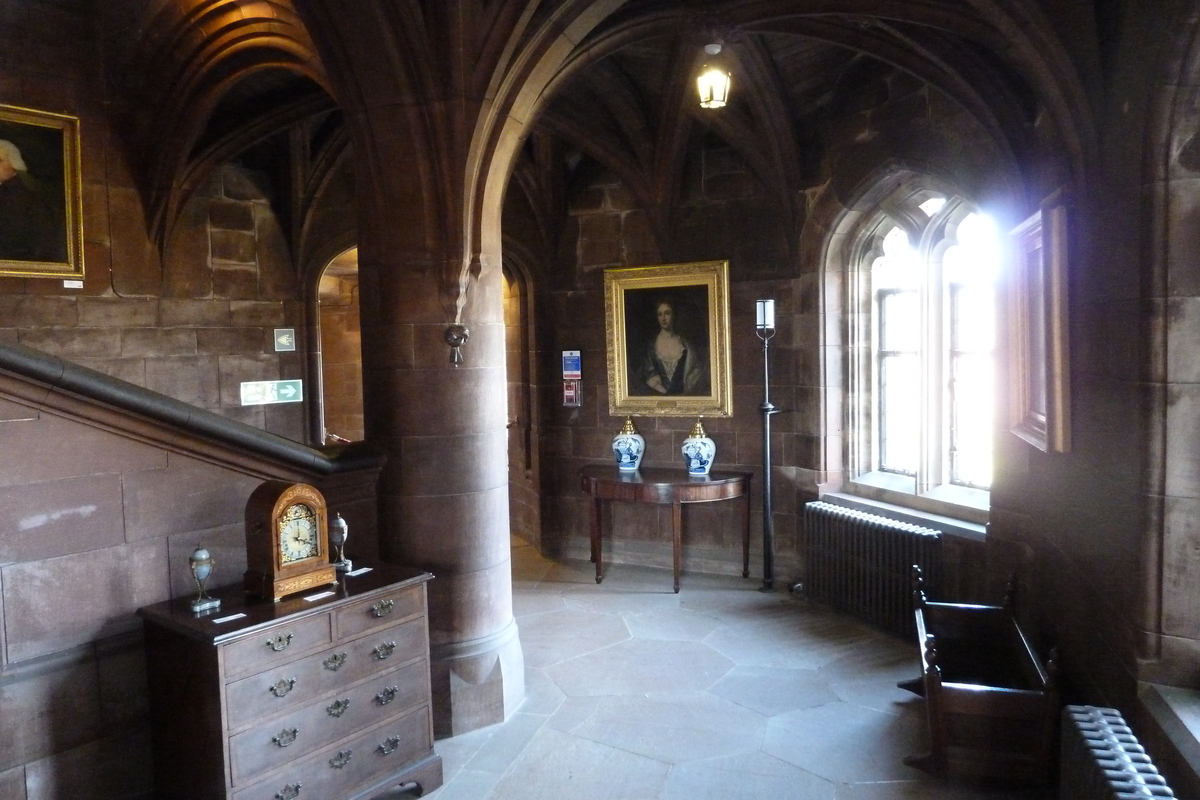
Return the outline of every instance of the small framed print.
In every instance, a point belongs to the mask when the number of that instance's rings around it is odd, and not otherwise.
[[[726,417],[732,414],[729,320],[728,261],[607,269],[604,274],[610,415],[702,416]]]
[[[0,221],[0,276],[80,279],[84,276],[79,118],[54,113],[0,104]]]

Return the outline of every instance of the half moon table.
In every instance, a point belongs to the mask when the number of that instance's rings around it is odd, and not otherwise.
[[[584,466],[580,471],[583,490],[593,497],[591,532],[591,556],[596,568],[596,582],[600,583],[603,578],[601,547],[602,505],[604,501],[618,501],[672,506],[672,531],[674,591],[679,593],[681,561],[682,504],[706,502],[745,497],[743,516],[743,577],[749,577],[750,493],[751,472],[715,471],[706,476],[691,476],[683,469],[645,467],[635,471],[621,471],[614,465],[597,465]]]

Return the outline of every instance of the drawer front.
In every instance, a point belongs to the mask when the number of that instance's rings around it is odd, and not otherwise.
[[[425,704],[425,682],[428,671],[427,661],[421,660],[400,669],[388,672],[346,691],[324,697],[307,706],[230,738],[229,747],[234,785],[244,784],[260,774],[368,727],[415,706]]]
[[[231,683],[226,690],[226,710],[229,730],[234,731],[265,717],[279,714],[303,705],[317,697],[415,657],[424,656],[424,623],[421,618],[390,629],[379,631],[363,637]]]
[[[250,635],[243,639],[223,645],[225,666],[224,672],[227,679],[251,672],[256,672],[293,661],[297,657],[318,648],[327,647],[332,641],[331,619],[329,614],[320,614],[273,627]]]
[[[234,800],[328,800],[346,795],[358,787],[380,778],[390,772],[398,772],[408,763],[426,754],[431,748],[431,734],[427,706],[422,706],[390,722],[332,745],[279,771],[276,775],[235,793]]]
[[[338,636],[343,640],[373,629],[394,624],[398,620],[424,613],[424,586],[413,586],[384,593],[373,598],[349,604],[336,611]]]

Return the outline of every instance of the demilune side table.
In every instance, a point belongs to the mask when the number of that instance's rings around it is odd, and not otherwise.
[[[591,529],[591,557],[596,569],[596,582],[600,583],[603,578],[601,547],[602,505],[605,500],[672,506],[672,531],[674,591],[679,593],[681,562],[682,504],[708,502],[745,497],[743,516],[743,577],[749,577],[750,487],[752,472],[714,471],[705,476],[691,476],[683,469],[644,467],[636,471],[621,471],[614,465],[595,464],[583,467],[580,471],[583,490],[593,498]]]

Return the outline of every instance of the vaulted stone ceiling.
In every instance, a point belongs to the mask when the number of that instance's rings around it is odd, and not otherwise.
[[[164,245],[172,223],[190,193],[220,163],[289,126],[335,108],[321,63],[307,30],[287,0],[157,0],[150,2],[118,0],[100,5],[109,59],[112,93],[120,105],[126,147],[132,154],[148,222],[160,247]]]
[[[684,168],[705,135],[731,145],[773,195],[786,230],[803,223],[804,191],[826,181],[830,150],[874,134],[844,121],[897,93],[913,92],[915,101],[956,106],[975,128],[970,133],[990,140],[999,167],[1012,176],[1034,168],[1054,182],[1068,183],[1082,171],[1092,127],[1060,44],[1052,46],[1053,23],[1027,4],[1009,4],[1008,17],[983,3],[891,2],[733,2],[698,4],[634,0],[602,23],[577,48],[553,84],[553,95],[535,124],[531,142],[515,170],[515,181],[552,239],[554,216],[561,214],[564,191],[554,176],[573,150],[584,153],[620,179],[649,213],[658,240],[669,252]],[[715,40],[724,42],[724,56],[733,67],[734,87],[730,105],[717,111],[698,108],[693,78],[703,58],[702,45]],[[1039,154],[1044,136],[1064,139],[1074,161],[1048,164]],[[1014,36],[1018,19],[1030,26]]]
[[[537,113],[515,180],[549,220],[563,199],[554,177],[532,173],[560,165],[559,146],[533,143],[540,136],[586,153],[619,177],[654,216],[653,224],[666,235],[684,164],[700,129],[734,147],[777,198],[786,220],[797,221],[802,190],[819,182],[822,158],[836,132],[827,123],[841,111],[869,102],[883,81],[900,76],[925,84],[963,109],[996,144],[998,156],[1016,169],[1035,162],[1041,138],[1057,138],[1068,162],[1049,166],[1069,180],[1082,174],[1094,138],[1085,94],[1059,32],[1065,25],[1092,27],[1083,0],[1052,4],[1061,17],[1050,17],[1037,3],[1012,0],[736,0],[702,3],[668,0],[428,3],[361,0],[352,15],[330,0],[116,0],[102,5],[114,95],[125,103],[126,146],[138,155],[138,180],[152,227],[161,242],[187,194],[213,166],[303,121],[311,137],[306,158],[320,161],[319,144],[345,149],[350,137],[330,132],[343,118],[331,115],[335,95],[347,111],[360,111],[371,92],[383,97],[495,96],[524,114],[531,101]],[[724,39],[736,80],[732,105],[715,114],[696,108],[691,79],[705,42]],[[417,120],[397,115],[448,178],[452,163],[474,152],[465,141],[451,144],[437,119]],[[556,29],[582,31],[574,47],[542,77]],[[442,218],[448,236],[464,226]],[[533,75],[533,92],[519,88]]]

